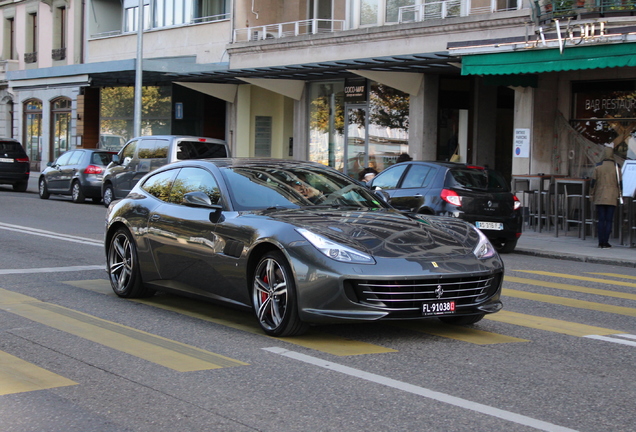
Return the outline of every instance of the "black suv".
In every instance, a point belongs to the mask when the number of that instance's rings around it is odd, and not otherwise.
[[[484,233],[499,252],[507,253],[513,251],[521,234],[522,224],[521,203],[511,191],[509,183],[496,171],[480,167],[448,162],[429,162],[411,161],[393,165],[376,176],[370,184],[371,188],[386,192],[390,204],[398,210],[416,213],[457,217],[477,226]]]
[[[28,157],[20,142],[7,138],[0,138],[0,184],[12,184],[14,191],[23,192],[27,190],[30,173],[30,165]]]

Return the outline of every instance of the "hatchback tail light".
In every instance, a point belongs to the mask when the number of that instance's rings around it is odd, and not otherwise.
[[[84,171],[84,174],[100,174],[103,172],[103,168],[99,166],[91,165],[88,165]]]
[[[513,195],[513,210],[517,210],[521,207],[521,203],[520,200],[515,196],[517,195]]]
[[[461,205],[461,198],[455,191],[447,189],[442,189],[441,194],[441,198],[445,201],[453,205],[460,207]]]
[[[25,158],[16,158],[15,161],[18,162],[28,163],[29,162],[29,158],[27,157],[23,157]]]

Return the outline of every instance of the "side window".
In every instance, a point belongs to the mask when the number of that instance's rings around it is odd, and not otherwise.
[[[216,181],[210,172],[200,168],[189,167],[181,169],[173,185],[170,198],[170,202],[177,204],[181,204],[185,194],[190,192],[199,191],[206,193],[210,198],[212,204],[219,204],[221,197],[220,190]]]
[[[413,164],[407,174],[402,184],[402,188],[418,188],[427,187],[431,180],[433,176],[431,171],[435,171],[431,167],[423,165]]]
[[[68,163],[68,165],[78,165],[80,162],[84,154],[84,152],[82,151],[74,151]]]
[[[174,179],[178,171],[177,169],[170,169],[172,170],[163,171],[149,177],[141,187],[145,191],[157,198],[164,201],[169,202],[171,188],[172,188]]]
[[[156,140],[155,147],[154,156],[152,157],[156,158],[160,158],[164,159],[168,157],[169,140]]]
[[[69,161],[72,154],[76,152],[73,151],[72,151],[62,154],[55,162],[55,164],[58,165],[62,166],[64,165],[68,165],[68,161]]]
[[[139,144],[139,149],[138,153],[139,159],[149,159],[154,157],[155,146],[156,140],[152,139],[142,139]]]
[[[128,158],[132,159],[135,153],[135,151],[137,147],[138,141],[133,141],[128,144],[124,148],[122,151],[121,156],[122,161],[127,158]]]
[[[406,164],[402,165],[393,166],[389,168],[382,172],[374,178],[372,184],[374,188],[378,187],[382,189],[395,189],[402,175],[406,169],[410,165]]]

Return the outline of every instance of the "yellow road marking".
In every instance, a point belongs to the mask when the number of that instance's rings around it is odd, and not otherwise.
[[[509,311],[499,311],[499,312],[487,315],[486,319],[494,321],[516,325],[536,329],[552,332],[581,337],[592,335],[606,335],[624,333],[618,330],[614,330],[581,324],[560,320],[537,316],[528,315]]]
[[[609,305],[605,304],[579,300],[556,296],[528,292],[509,289],[504,288],[501,294],[505,296],[526,299],[545,303],[562,305],[575,308],[599,311],[604,312],[628,316],[636,316],[636,308]]]
[[[216,305],[206,302],[202,302],[185,297],[173,295],[160,295],[153,297],[134,301],[228,327],[267,337],[257,323],[255,318],[252,314]],[[310,329],[306,334],[298,337],[272,338],[281,341],[286,342],[338,356],[343,356],[397,352],[393,349],[358,341],[348,339]],[[65,283],[104,294],[114,294],[108,280],[87,280],[83,281],[70,281]]]
[[[42,324],[114,349],[181,372],[214,369],[248,364],[239,361],[158,336],[104,320],[79,312],[48,303],[42,302],[34,298],[0,288],[0,309],[4,310]]]
[[[0,395],[5,395],[67,386],[78,385],[73,381],[56,374],[4,352],[0,351]]]
[[[503,281],[544,287],[570,291],[604,296],[632,300],[636,300],[636,294],[613,291],[579,286],[530,279],[513,277],[514,276],[505,276]]]
[[[601,275],[603,276],[614,277],[619,278],[636,280],[636,276],[625,275],[616,273],[603,273],[587,272],[587,274]]]
[[[456,326],[445,324],[435,320],[427,320],[419,321],[407,321],[400,323],[393,323],[393,325],[398,327],[442,337],[449,338],[479,345],[497,344],[501,343],[528,342],[528,340],[485,331],[467,327]]]
[[[605,279],[587,277],[583,276],[578,276],[559,273],[541,271],[523,270],[513,270],[513,271],[554,277],[584,281],[603,283],[610,285],[624,286],[636,288],[636,283],[627,282],[619,281],[613,281]]]

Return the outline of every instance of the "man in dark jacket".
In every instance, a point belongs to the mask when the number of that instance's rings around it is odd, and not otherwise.
[[[609,239],[612,229],[613,220],[616,206],[621,192],[621,173],[620,169],[614,160],[614,153],[612,148],[606,146],[603,161],[596,166],[592,176],[590,197],[592,201],[596,206],[597,216],[597,229],[599,244],[600,248],[610,248]]]

